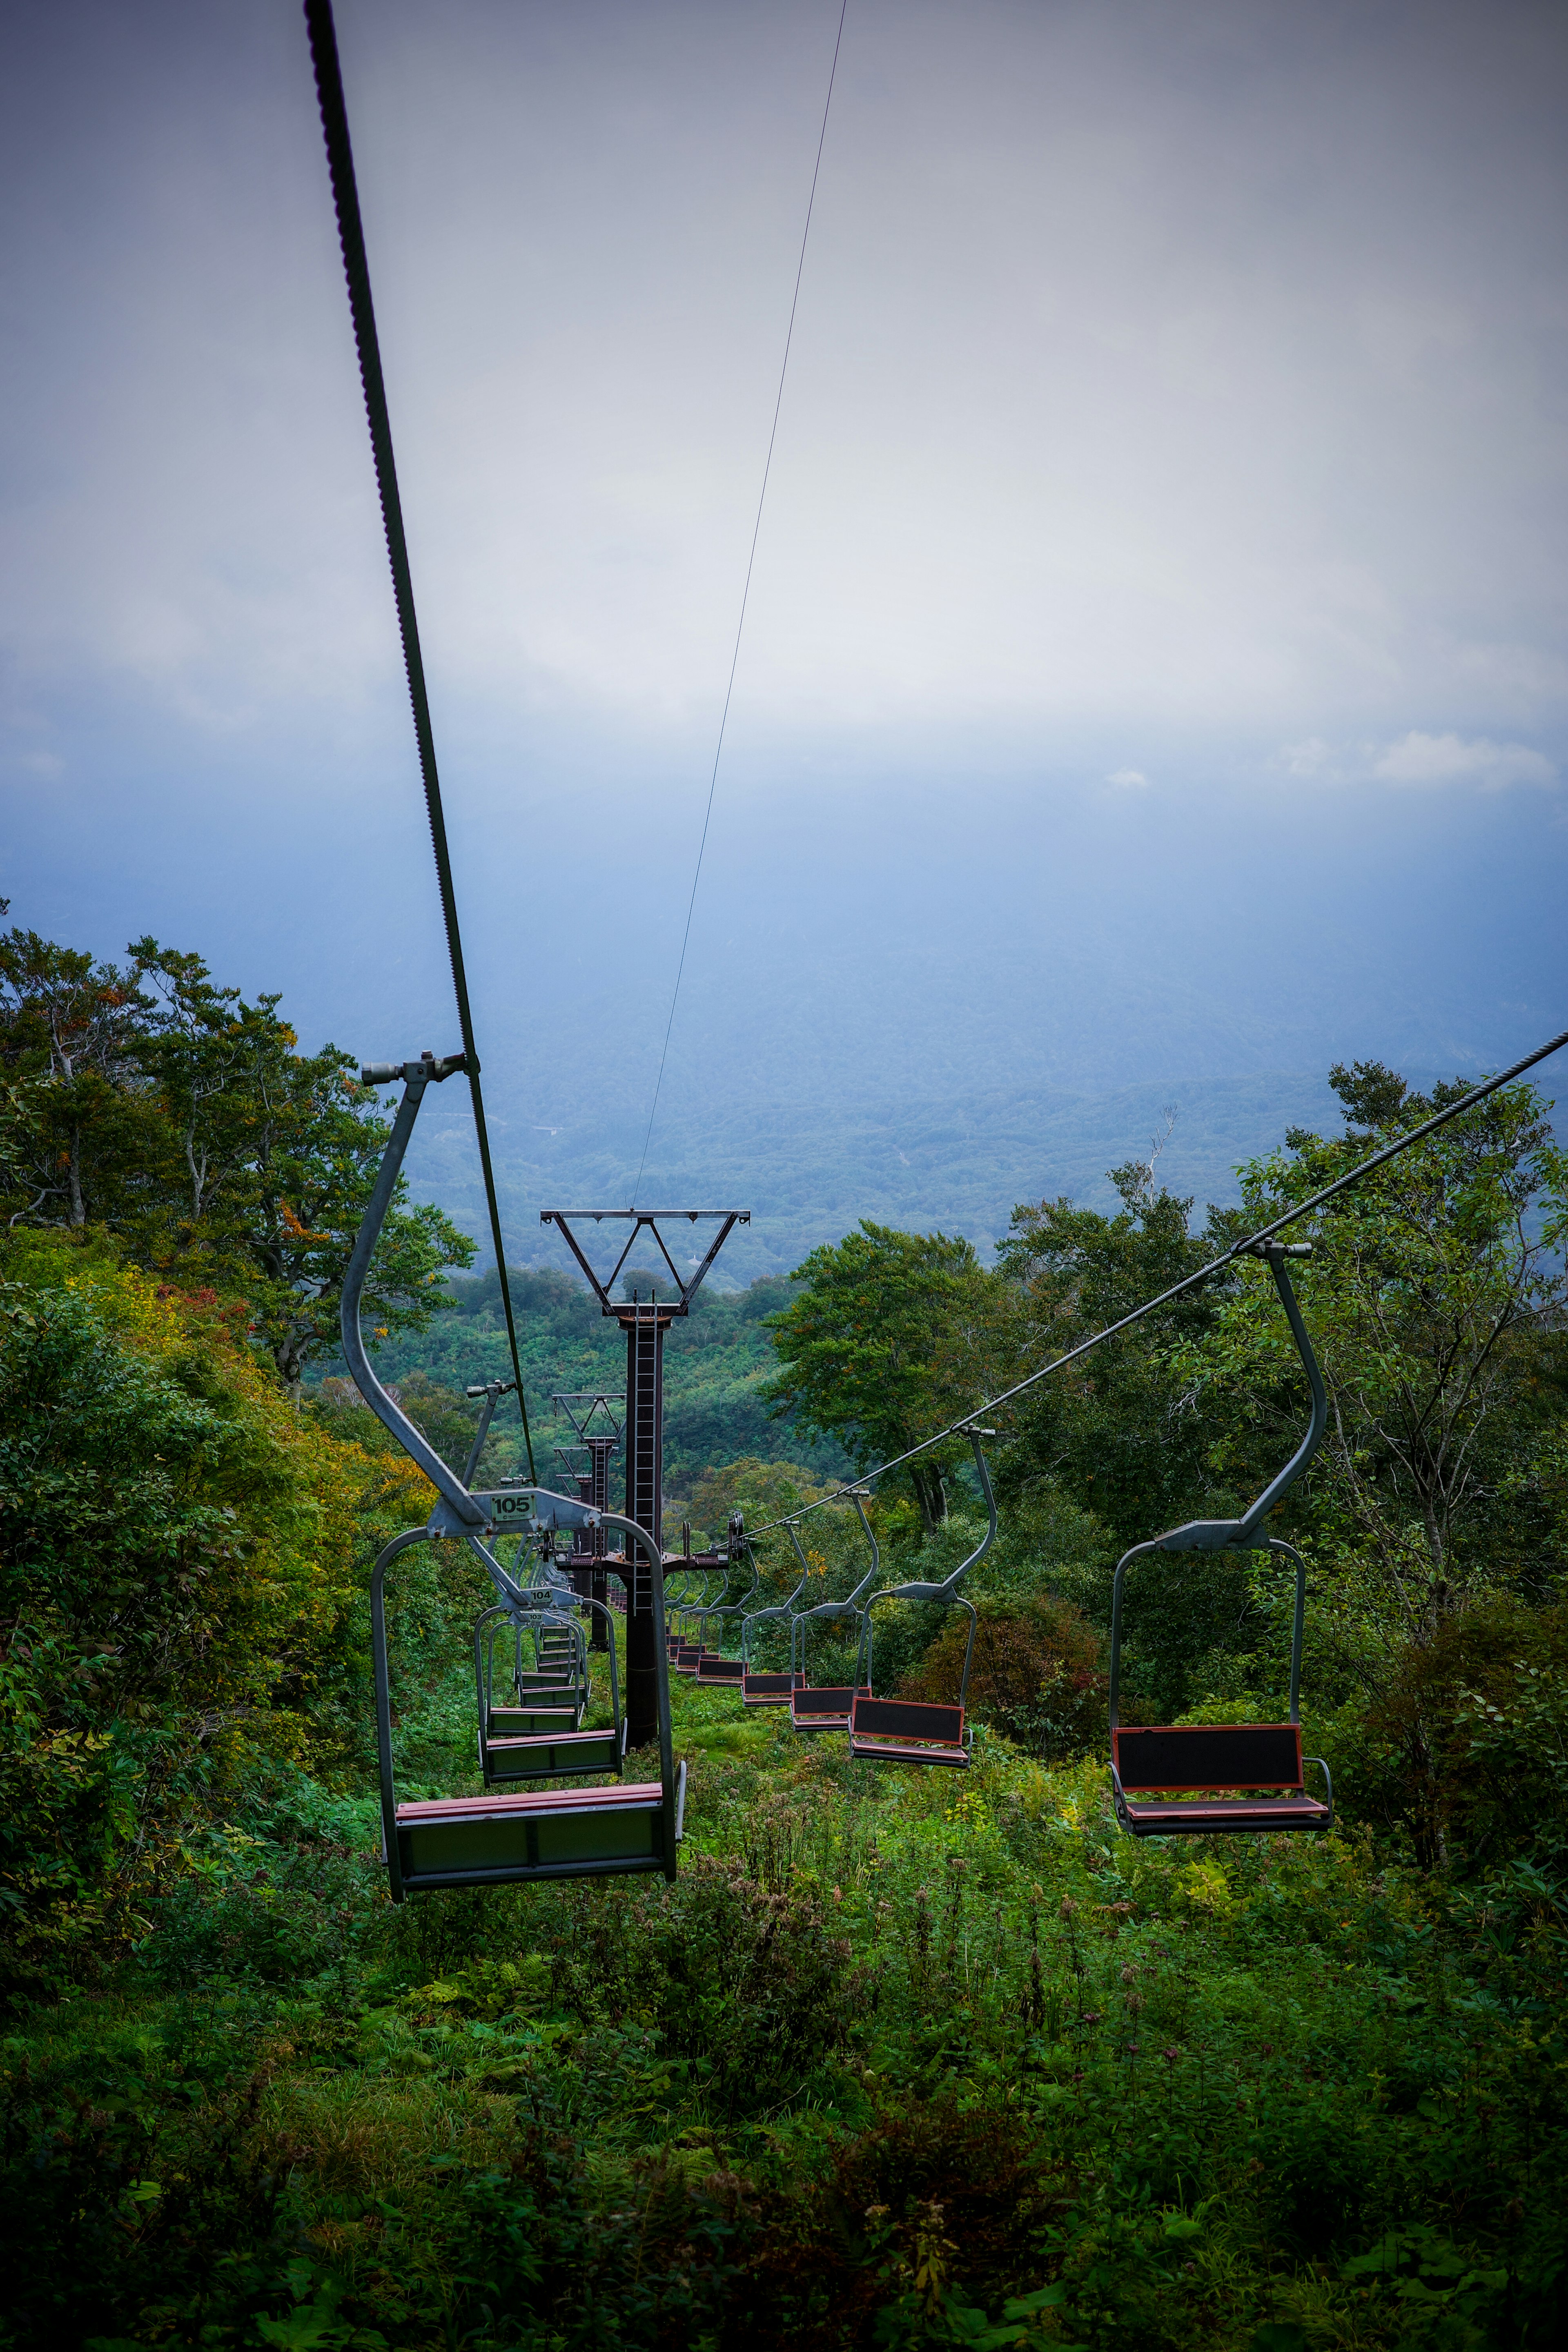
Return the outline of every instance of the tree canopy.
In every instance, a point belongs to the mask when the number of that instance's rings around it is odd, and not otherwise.
[[[776,1408],[805,1430],[837,1438],[859,1469],[900,1454],[944,1424],[943,1356],[969,1314],[984,1316],[986,1279],[972,1244],[960,1237],[913,1234],[864,1221],[845,1241],[812,1251],[791,1278],[807,1286],[784,1308],[769,1318],[781,1368],[766,1388]],[[927,1527],[936,1526],[946,1513],[942,1467],[930,1456],[910,1465],[908,1474]]]
[[[356,1083],[353,1059],[331,1045],[307,1055],[271,993],[248,1003],[236,988],[217,985],[204,960],[146,937],[132,944],[121,967],[16,929],[0,934],[0,1062],[6,1090],[0,1114],[0,1206],[9,1225],[102,1227],[135,1262],[186,1290],[205,1286],[247,1298],[253,1335],[267,1347],[284,1387],[298,1399],[307,1363],[337,1353],[340,1286],[389,1131],[373,1097]],[[475,1244],[437,1208],[410,1205],[401,1180],[365,1288],[366,1315],[383,1336],[424,1327],[440,1300],[443,1270],[472,1263]]]

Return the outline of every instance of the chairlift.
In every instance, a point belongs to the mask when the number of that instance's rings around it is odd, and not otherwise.
[[[844,1600],[820,1603],[795,1615],[791,1627],[791,1667],[795,1670],[798,1641],[798,1671],[790,1693],[792,1727],[799,1731],[847,1730],[854,1702],[862,1693],[858,1665],[863,1653],[867,1679],[862,1695],[870,1696],[868,1625],[860,1603],[880,1571],[879,1551],[858,1490],[850,1494],[871,1554],[871,1564],[864,1578]],[[848,1685],[811,1685],[806,1669],[808,1626],[814,1622],[841,1622],[854,1620],[858,1630],[856,1680]],[[792,1526],[791,1534],[799,1554],[800,1547]]]
[[[968,1769],[973,1733],[965,1721],[965,1706],[977,1625],[976,1608],[958,1589],[964,1577],[987,1553],[996,1535],[998,1509],[980,1440],[995,1433],[970,1428],[967,1432],[989,1517],[982,1542],[942,1580],[915,1580],[874,1593],[866,1608],[862,1640],[866,1691],[857,1691],[849,1711],[851,1755],[883,1762]],[[932,1602],[966,1611],[969,1625],[956,1705],[876,1697],[871,1693],[872,1610],[885,1601]]]
[[[620,1706],[617,1661],[612,1628],[607,1623],[611,1725],[589,1729],[582,1727],[590,1693],[587,1644],[579,1620],[567,1612],[584,1605],[610,1618],[606,1604],[582,1601],[558,1576],[522,1595],[524,1608],[488,1612],[489,1619],[504,1613],[521,1644],[523,1626],[530,1625],[539,1652],[551,1634],[563,1633],[571,1643],[573,1685],[559,1695],[573,1701],[571,1707],[546,1708],[536,1702],[552,1696],[548,1689],[534,1689],[532,1705],[502,1706],[493,1703],[495,1633],[482,1648],[476,1638],[480,1768],[486,1787],[528,1780],[592,1777],[595,1773],[623,1772],[628,1729]]]
[[[360,1078],[368,1087],[402,1082],[404,1091],[345,1276],[341,1319],[344,1354],[362,1395],[437,1491],[428,1522],[394,1537],[374,1564],[370,1597],[384,1852],[393,1900],[430,1888],[659,1871],[674,1880],[683,1827],[686,1771],[675,1762],[665,1650],[661,1556],[650,1535],[634,1521],[530,1485],[476,1494],[437,1454],[385,1390],[369,1362],[360,1325],[362,1292],[426,1087],[468,1066],[461,1054],[438,1060],[427,1054],[416,1061],[366,1066]],[[653,1622],[660,1772],[658,1780],[519,1790],[399,1802],[395,1783],[384,1588],[387,1570],[403,1552],[419,1543],[453,1538],[465,1541],[483,1565],[502,1603],[526,1610],[525,1591],[491,1549],[497,1532],[599,1525],[620,1529],[627,1541],[623,1580],[634,1575],[637,1552],[646,1560]]]
[[[752,1630],[755,1625],[782,1622],[792,1624],[795,1606],[809,1580],[809,1570],[792,1520],[784,1522],[802,1570],[799,1580],[784,1602],[743,1616],[742,1625],[742,1696],[744,1707],[787,1706],[796,1682],[793,1668],[789,1673],[755,1672],[750,1664]]]
[[[1300,1684],[1306,1583],[1305,1560],[1293,1546],[1263,1531],[1265,1520],[1316,1454],[1327,1423],[1327,1399],[1322,1377],[1286,1269],[1288,1257],[1310,1257],[1311,1244],[1256,1243],[1247,1253],[1268,1262],[1309,1381],[1312,1405],[1307,1434],[1288,1464],[1238,1520],[1194,1521],[1131,1549],[1117,1565],[1113,1584],[1109,1699],[1113,1797],[1118,1821],[1135,1837],[1274,1831],[1328,1831],[1333,1822],[1333,1794],[1329,1767],[1321,1758],[1303,1758],[1300,1717]],[[1118,1724],[1123,1584],[1129,1563],[1149,1552],[1215,1551],[1251,1548],[1292,1559],[1296,1569],[1288,1721],[1282,1724],[1136,1727]],[[1321,1771],[1325,1800],[1308,1795],[1304,1774],[1308,1763]]]
[[[742,1688],[746,1669],[743,1656],[728,1657],[723,1654],[724,1628],[739,1619],[743,1624],[748,1604],[760,1590],[760,1571],[754,1556],[745,1540],[743,1520],[738,1512],[731,1515],[727,1538],[727,1561],[719,1600],[697,1612],[701,1622],[703,1643],[695,1675],[700,1685]],[[735,1601],[725,1601],[722,1597],[736,1559],[743,1554],[751,1569],[751,1583]],[[706,1647],[706,1633],[711,1620],[721,1646],[716,1651]]]

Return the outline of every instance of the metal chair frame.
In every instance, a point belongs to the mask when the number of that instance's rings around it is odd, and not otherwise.
[[[957,1587],[990,1549],[997,1530],[997,1507],[980,1439],[994,1433],[969,1428],[964,1433],[970,1442],[988,1515],[986,1529],[979,1544],[944,1580],[914,1580],[875,1593],[866,1606],[863,1651],[867,1699],[864,1705],[858,1695],[850,1709],[851,1752],[872,1759],[916,1763],[940,1763],[967,1769],[973,1735],[965,1724],[965,1707],[977,1626],[977,1611]],[[877,1700],[871,1694],[871,1612],[880,1601],[929,1601],[966,1611],[969,1627],[956,1707],[913,1701]],[[918,1727],[921,1722],[934,1727],[952,1716],[957,1718],[947,1730]],[[861,1655],[857,1656],[857,1682],[860,1679]]]
[[[864,1659],[865,1694],[869,1696],[871,1669],[868,1613],[859,1605],[880,1571],[879,1549],[867,1516],[861,1493],[853,1490],[848,1498],[853,1502],[871,1553],[871,1566],[851,1593],[840,1601],[822,1602],[797,1613],[791,1623],[791,1673],[796,1677],[790,1696],[792,1727],[800,1730],[847,1730],[856,1696],[861,1689],[860,1672]],[[856,1680],[849,1685],[811,1685],[807,1670],[807,1627],[814,1622],[840,1622],[853,1619],[858,1626]],[[793,1522],[787,1524],[804,1571],[806,1562]],[[797,1636],[799,1648],[798,1669],[795,1657]]]
[[[359,1322],[363,1286],[426,1089],[465,1066],[463,1055],[366,1066],[361,1076],[366,1086],[402,1081],[404,1091],[344,1277],[340,1320],[345,1357],[362,1396],[436,1488],[437,1500],[426,1525],[405,1530],[384,1546],[371,1572],[370,1606],[384,1851],[393,1901],[426,1888],[659,1871],[673,1881],[683,1829],[686,1769],[674,1757],[664,1633],[662,1558],[649,1533],[632,1520],[530,1484],[476,1494],[456,1475],[404,1413],[371,1367]],[[418,1543],[458,1538],[478,1556],[503,1604],[525,1609],[525,1591],[490,1549],[493,1533],[597,1525],[622,1529],[626,1539],[625,1565],[615,1571],[629,1585],[643,1557],[654,1627],[660,1777],[658,1780],[398,1803],[395,1785],[384,1590],[387,1571],[403,1552]]]
[[[1264,1532],[1264,1522],[1310,1464],[1327,1427],[1327,1396],[1322,1376],[1285,1265],[1289,1257],[1310,1257],[1311,1244],[1256,1244],[1250,1253],[1268,1265],[1309,1382],[1311,1402],[1308,1429],[1290,1459],[1239,1518],[1190,1522],[1129,1549],[1119,1562],[1113,1578],[1109,1696],[1113,1802],[1121,1826],[1135,1836],[1238,1832],[1279,1829],[1329,1830],[1333,1821],[1332,1780],[1323,1759],[1303,1757],[1300,1749],[1300,1685],[1306,1592],[1306,1562],[1291,1544]],[[1119,1717],[1124,1578],[1131,1562],[1153,1552],[1215,1551],[1252,1548],[1293,1559],[1296,1566],[1288,1721],[1282,1726],[1121,1727]],[[1189,1774],[1203,1766],[1200,1778],[1138,1779],[1134,1786],[1167,1793],[1268,1786],[1293,1793],[1264,1801],[1237,1797],[1154,1806],[1129,1796],[1123,1780],[1124,1747],[1159,1759],[1148,1769],[1175,1768],[1184,1748],[1191,1761],[1181,1768]],[[1326,1784],[1327,1804],[1306,1797],[1303,1769],[1316,1764]],[[1281,1780],[1267,1777],[1289,1765],[1292,1734],[1295,1772]]]

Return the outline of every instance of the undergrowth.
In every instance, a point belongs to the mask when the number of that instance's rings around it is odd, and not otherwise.
[[[1567,2277],[1561,2195],[1568,2065],[1561,2017],[1568,1875],[1542,1855],[1463,1890],[1388,1867],[1364,1835],[1135,1843],[1115,1833],[1098,1762],[1045,1768],[982,1731],[970,1774],[883,1771],[682,1684],[677,1737],[692,1771],[680,1879],[582,1883],[386,1901],[371,1808],[280,1768],[191,1854],[194,1866],[150,1914],[132,1965],[98,1985],[16,2011],[4,2042],[5,2347],[475,2347],[479,2352],[927,2346],[1256,2348],[1536,2347],[1560,2342]]]

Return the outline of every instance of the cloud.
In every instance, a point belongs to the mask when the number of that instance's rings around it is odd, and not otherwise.
[[[1321,739],[1315,737],[1298,743],[1284,746],[1278,755],[1278,762],[1291,775],[1301,778],[1321,777],[1335,772],[1337,764],[1332,747]]]
[[[1122,767],[1110,773],[1105,780],[1110,784],[1122,788],[1145,788],[1149,780],[1142,772],[1129,767]]]
[[[912,0],[891,43],[876,8],[847,26],[737,679],[734,741],[949,727],[961,743],[1138,739],[1174,785],[1156,727],[1382,745],[1463,682],[1466,724],[1497,737],[1546,731],[1568,709],[1560,408],[1568,332],[1561,236],[1560,16],[1524,7],[1506,41],[1472,0],[1435,0],[1414,55],[1399,13],[1194,5],[960,10]],[[562,715],[707,739],[723,700],[831,53],[829,9],[594,5],[564,13],[481,0],[455,12],[387,0],[344,10],[344,62],[427,662],[443,712],[488,699],[515,725]],[[0,429],[0,654],[66,718],[95,678],[139,691],[179,730],[244,729],[402,698],[384,551],[301,36],[290,13],[68,0],[27,16],[0,140],[0,360],[9,393]]]
[[[1483,738],[1467,741],[1455,733],[1434,735],[1413,730],[1385,750],[1372,768],[1374,776],[1395,785],[1420,787],[1463,783],[1493,793],[1519,783],[1550,786],[1557,782],[1558,772],[1552,762],[1538,751],[1521,743],[1498,743]]]

